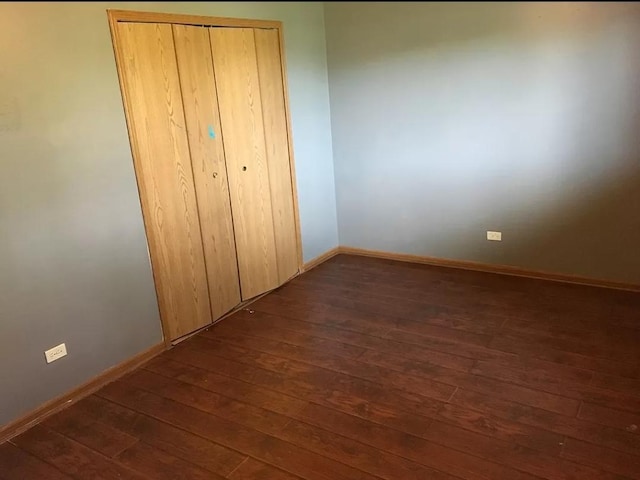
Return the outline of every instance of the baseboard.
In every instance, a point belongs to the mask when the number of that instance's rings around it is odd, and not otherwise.
[[[73,403],[95,392],[107,384],[112,382],[137,368],[159,354],[166,350],[165,343],[160,343],[115,366],[108,369],[83,384],[64,394],[47,402],[18,419],[0,428],[0,444],[23,432],[42,421],[46,418],[62,410]]]
[[[320,255],[305,263],[304,263],[302,271],[306,272],[321,264],[340,253],[340,247],[335,247],[330,250]]]
[[[408,254],[397,253],[342,246],[338,248],[338,253],[371,257],[414,263],[491,273],[560,282],[636,292],[640,292],[640,285],[577,276],[539,271],[504,265],[495,265],[469,261],[446,259]]]

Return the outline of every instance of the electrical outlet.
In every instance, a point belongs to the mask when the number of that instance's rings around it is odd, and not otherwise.
[[[46,360],[48,364],[61,358],[67,355],[67,351],[65,343],[63,343],[50,349],[44,352]]]
[[[502,237],[502,233],[501,232],[493,231],[487,231],[487,240],[494,241],[500,241],[502,240],[501,235]]]

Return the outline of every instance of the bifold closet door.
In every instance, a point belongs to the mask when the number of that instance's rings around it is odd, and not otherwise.
[[[285,103],[285,92],[280,51],[280,43],[278,31],[274,29],[254,29],[257,62],[259,77],[268,165],[279,283],[283,284],[298,272],[299,264],[294,203],[294,195]]]
[[[277,30],[244,28],[209,28],[221,123],[231,198],[242,298],[247,299],[278,287],[298,272],[298,260],[291,172],[278,35]]]
[[[240,287],[227,175],[211,51],[208,28],[186,25],[173,25],[174,39],[192,163],[209,287],[212,315],[214,320],[231,310],[241,302]]]
[[[174,340],[212,322],[204,255],[193,175],[171,25],[161,24],[121,22],[117,24],[121,80],[123,84],[137,180],[140,192],[144,219],[165,335]]]

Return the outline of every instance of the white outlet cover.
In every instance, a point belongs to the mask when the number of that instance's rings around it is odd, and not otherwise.
[[[46,360],[48,364],[61,358],[67,355],[67,351],[65,343],[56,346],[44,352]]]
[[[501,235],[502,237],[502,233],[497,231],[487,231],[487,240],[494,241],[500,241],[502,240]]]

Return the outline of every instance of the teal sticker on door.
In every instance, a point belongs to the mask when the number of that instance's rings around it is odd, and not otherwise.
[[[215,139],[215,133],[212,125],[209,125],[208,128],[208,134],[211,139]]]

